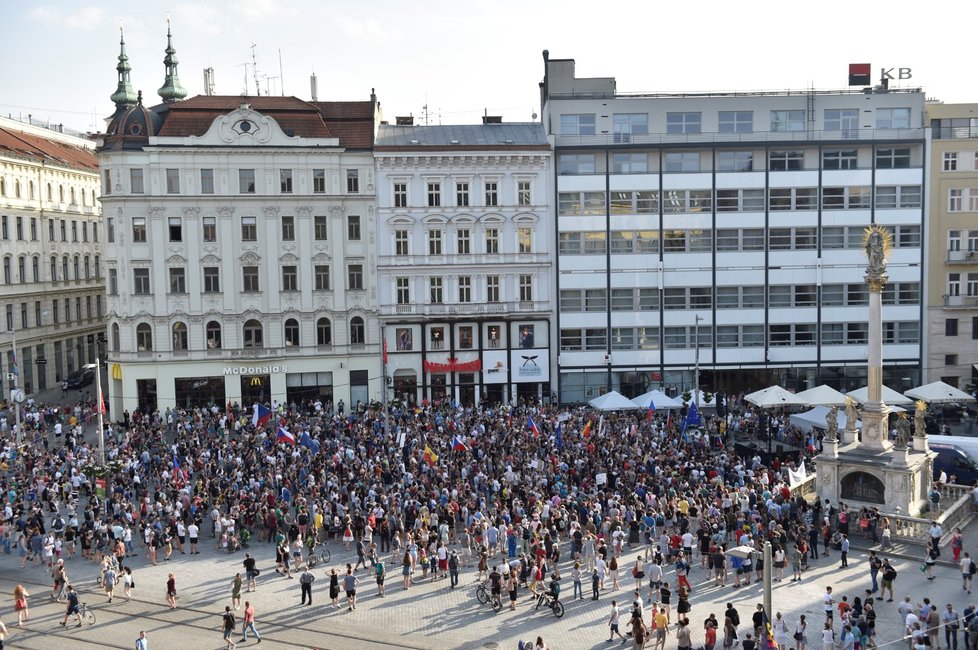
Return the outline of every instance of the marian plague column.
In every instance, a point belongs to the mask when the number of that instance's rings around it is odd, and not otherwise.
[[[887,257],[891,244],[891,234],[881,225],[872,225],[865,230],[864,247],[868,262],[864,278],[868,286],[869,309],[868,320],[868,399],[862,409],[862,443],[864,447],[884,450],[892,448],[888,438],[887,415],[889,410],[882,400],[882,290],[888,279],[886,271]]]

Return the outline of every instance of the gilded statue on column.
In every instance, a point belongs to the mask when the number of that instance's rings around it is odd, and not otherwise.
[[[865,278],[870,287],[879,290],[888,278],[886,273],[887,259],[892,243],[892,235],[883,225],[875,224],[865,229],[863,242],[864,250],[868,260]]]

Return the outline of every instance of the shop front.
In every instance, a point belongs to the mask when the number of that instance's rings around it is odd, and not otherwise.
[[[201,407],[208,407],[216,404],[223,408],[226,403],[225,381],[223,376],[212,376],[208,377],[174,378],[174,391],[176,408],[187,409]]]
[[[302,405],[308,403],[313,403],[318,400],[324,404],[333,404],[333,380],[331,372],[304,372],[300,373],[286,373],[286,399],[288,403]]]

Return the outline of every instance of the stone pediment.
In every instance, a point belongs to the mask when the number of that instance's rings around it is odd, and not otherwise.
[[[288,135],[275,119],[252,109],[244,102],[239,108],[217,118],[202,136],[190,136],[178,139],[192,146],[285,146],[289,147],[304,146],[339,146],[339,138],[305,138]],[[156,138],[162,144],[170,138]]]

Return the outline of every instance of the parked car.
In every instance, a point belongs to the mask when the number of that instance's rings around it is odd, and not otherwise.
[[[969,453],[955,444],[928,441],[929,448],[938,453],[934,461],[933,473],[935,477],[939,477],[942,471],[946,473],[948,477],[955,476],[955,483],[961,485],[969,485],[978,480],[978,465]]]
[[[74,373],[67,378],[67,387],[70,389],[77,389],[92,384],[95,380],[96,365],[90,364],[85,366],[80,370]]]

